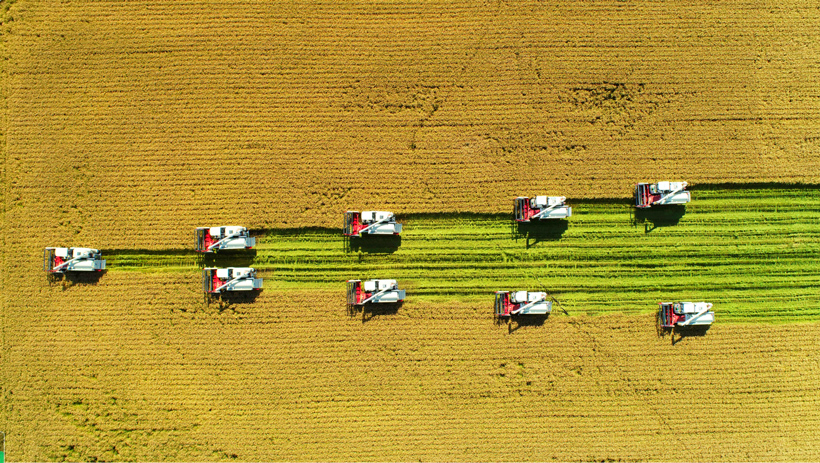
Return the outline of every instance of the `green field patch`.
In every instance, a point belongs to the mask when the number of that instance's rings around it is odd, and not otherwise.
[[[637,313],[652,312],[660,300],[713,301],[720,322],[805,321],[820,319],[820,225],[820,189],[695,189],[691,205],[669,210],[636,211],[625,201],[583,201],[574,207],[570,220],[519,226],[509,214],[411,214],[400,218],[406,228],[400,237],[344,238],[339,230],[329,228],[275,229],[262,232],[254,251],[204,256],[187,250],[169,251],[120,250],[106,254],[110,270],[194,272],[204,266],[254,266],[265,280],[266,290],[327,290],[343,296],[345,279],[396,278],[408,292],[407,304],[462,302],[491,306],[494,291],[523,289],[549,291],[570,314]]]

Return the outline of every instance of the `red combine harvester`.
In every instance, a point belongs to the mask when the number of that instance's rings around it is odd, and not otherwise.
[[[706,326],[710,325],[715,321],[714,312],[710,310],[713,305],[712,303],[700,302],[695,303],[689,302],[659,302],[659,322],[662,328],[674,328],[692,326]]]
[[[343,232],[344,236],[355,237],[360,237],[364,235],[399,235],[402,230],[402,225],[396,222],[394,214],[390,212],[380,211],[346,211],[344,217],[344,223]]]
[[[44,268],[48,273],[61,274],[67,272],[86,272],[95,271],[100,272],[106,270],[106,261],[101,258],[101,253],[98,249],[84,248],[46,247],[44,253],[44,257],[43,262]]]
[[[242,268],[231,267],[227,268],[203,268],[203,289],[205,293],[212,294],[218,294],[226,292],[243,291],[258,291],[262,289],[263,281],[261,278],[256,278],[256,270],[252,268]]]
[[[495,291],[495,297],[494,312],[496,317],[508,317],[514,315],[542,315],[550,313],[552,308],[552,301],[547,300],[548,296],[546,292],[508,291]]]
[[[567,206],[565,202],[567,198],[563,197],[536,196],[531,198],[525,197],[519,197],[515,199],[515,220],[519,222],[529,222],[534,220],[563,219],[570,217],[572,212],[571,207]]]
[[[196,252],[209,253],[224,250],[252,249],[255,245],[255,238],[250,237],[247,228],[239,226],[223,226],[219,227],[200,227],[196,229]]]
[[[665,205],[681,205],[690,202],[691,198],[690,193],[685,190],[688,182],[678,182],[661,181],[652,184],[646,183],[638,183],[635,189],[634,196],[636,208],[648,208],[652,206]]]
[[[369,280],[365,281],[357,280],[347,280],[347,300],[349,305],[364,305],[368,303],[393,303],[402,302],[405,298],[405,291],[399,289],[396,280]]]

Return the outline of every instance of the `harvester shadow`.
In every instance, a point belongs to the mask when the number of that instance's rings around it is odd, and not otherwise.
[[[677,225],[682,217],[685,215],[686,209],[684,205],[672,205],[663,207],[640,209],[635,209],[633,224],[636,226],[643,224],[645,229],[645,233],[649,233],[656,228]]]
[[[709,324],[705,326],[695,326],[683,328],[676,328],[675,330],[671,330],[671,342],[673,346],[680,342],[685,338],[690,337],[701,337],[705,336],[710,327]]]
[[[729,190],[727,191],[753,189],[759,190],[776,189],[790,189],[815,190],[820,189],[820,184],[785,182],[758,182],[740,183],[727,182],[723,183],[699,183],[688,187],[688,189],[693,191],[700,190]]]
[[[197,260],[198,266],[223,268],[226,267],[251,267],[257,255],[257,249],[249,250],[226,250],[216,253],[202,254]]]
[[[395,315],[402,306],[403,302],[397,302],[395,303],[389,303],[367,304],[363,306],[348,305],[348,313],[351,318],[357,316],[360,312],[362,319],[362,324],[366,323],[375,317],[387,315]]]
[[[62,284],[64,290],[74,285],[97,285],[101,279],[107,272],[107,270],[102,270],[102,271],[84,272],[69,272],[62,274],[49,274],[47,278],[50,284],[54,285],[58,284]]]
[[[545,314],[533,315],[513,315],[507,323],[508,329],[508,333],[510,334],[524,327],[542,326],[549,317],[549,313]]]
[[[401,244],[402,239],[400,235],[373,235],[373,236],[345,238],[344,242],[345,252],[349,253],[352,252],[356,253],[360,252],[374,254],[391,254],[397,251]]]
[[[655,318],[658,338],[664,338],[668,335],[670,335],[672,345],[675,345],[687,337],[700,337],[705,336],[711,325],[700,325],[684,327],[667,328],[661,325],[660,321],[660,317],[658,313],[656,313]]]
[[[547,220],[547,221],[523,223],[519,222],[515,222],[515,227],[514,234],[516,238],[524,238],[526,247],[528,249],[533,246],[542,241],[559,241],[568,228],[568,220]]]
[[[415,220],[426,221],[439,221],[450,222],[468,219],[472,219],[498,221],[502,221],[507,219],[511,216],[510,213],[487,213],[465,212],[424,212],[422,213],[413,213],[397,215],[397,221],[402,222],[411,222]]]

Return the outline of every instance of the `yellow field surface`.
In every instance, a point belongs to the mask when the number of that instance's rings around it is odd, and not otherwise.
[[[453,303],[436,307],[408,302],[396,313],[348,314],[340,295],[332,292],[264,292],[252,303],[236,303],[227,308],[200,304],[198,279],[175,274],[108,273],[97,285],[30,285],[18,295],[27,302],[8,302],[4,370],[4,426],[10,460],[232,460],[638,460],[816,460],[820,455],[815,430],[820,422],[818,378],[820,374],[820,324],[714,326],[705,336],[658,337],[652,316],[568,317],[556,312],[540,326],[494,325],[489,308]]]
[[[398,213],[444,211],[508,212],[512,197],[540,192],[573,197],[628,197],[636,180],[679,179],[692,183],[820,181],[819,100],[817,96],[820,44],[820,10],[802,2],[762,1],[634,2],[394,2],[35,2],[19,0],[11,4],[4,21],[8,221],[11,231],[22,227],[111,248],[188,246],[195,225],[236,222],[249,227],[339,226],[343,209],[384,208]]]
[[[541,193],[578,199],[627,198],[638,180],[685,180],[694,186],[727,183],[820,183],[820,28],[820,8],[809,2],[756,1],[376,2],[49,1],[2,1],[2,209],[0,257],[0,421],[8,460],[78,460],[820,460],[820,323],[734,325],[718,321],[704,336],[660,337],[651,315],[566,316],[557,311],[540,326],[495,325],[488,304],[407,302],[396,313],[347,313],[342,290],[267,290],[252,301],[204,305],[198,272],[170,267],[161,271],[111,268],[97,283],[47,282],[39,258],[44,246],[90,246],[119,257],[192,248],[195,226],[234,224],[260,229],[340,226],[344,209],[382,209],[402,214],[511,211],[513,196]],[[785,229],[797,249],[805,238],[799,224]]]

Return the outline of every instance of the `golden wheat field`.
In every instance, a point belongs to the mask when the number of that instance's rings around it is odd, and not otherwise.
[[[12,3],[4,23],[7,121],[6,142],[10,223],[32,225],[43,233],[95,241],[103,248],[187,246],[191,229],[204,222],[239,221],[250,227],[339,226],[341,210],[379,204],[398,213],[437,211],[493,212],[511,209],[510,198],[539,191],[570,197],[628,197],[635,181],[670,177],[687,179],[691,184],[757,181],[820,182],[817,81],[820,46],[815,27],[820,11],[801,2],[563,2],[553,5],[530,2],[314,2],[18,2]]]
[[[224,308],[201,305],[198,280],[179,275],[110,272],[98,285],[46,286],[30,296],[43,303],[24,312],[7,313],[6,321],[27,338],[6,338],[7,361],[5,422],[9,457],[46,460],[258,460],[263,459],[304,460],[646,460],[813,460],[816,440],[820,335],[819,324],[715,326],[703,337],[657,337],[652,316],[551,317],[542,326],[494,325],[486,310],[453,302],[445,307],[408,303],[397,314],[369,313],[349,317],[343,301],[328,292],[264,292],[253,303]],[[133,304],[116,303],[126,291]]]
[[[541,324],[493,323],[490,293],[486,305],[447,296],[405,302],[396,312],[347,311],[341,282],[322,281],[305,289],[269,281],[272,277],[303,272],[299,259],[270,263],[266,290],[253,300],[204,303],[197,269],[179,263],[193,247],[194,227],[234,223],[265,232],[340,227],[344,209],[381,209],[403,214],[500,214],[512,211],[512,197],[542,193],[586,201],[626,201],[636,181],[671,179],[712,190],[725,184],[798,189],[820,183],[820,6],[813,2],[735,1],[427,1],[423,2],[203,1],[3,1],[2,9],[2,218],[0,427],[9,461],[146,460],[401,460],[545,460],[803,461],[820,459],[820,323],[721,323],[719,306],[715,325],[703,336],[659,336],[650,307],[625,314],[551,316]],[[44,246],[91,246],[113,258],[101,279],[51,281],[40,270]],[[804,255],[812,244],[816,197],[798,224],[781,226],[788,239],[766,242],[786,261],[802,251],[800,300],[817,302],[806,288],[819,274]],[[801,315],[817,321],[820,308],[808,305]],[[146,261],[116,267],[126,254]]]

